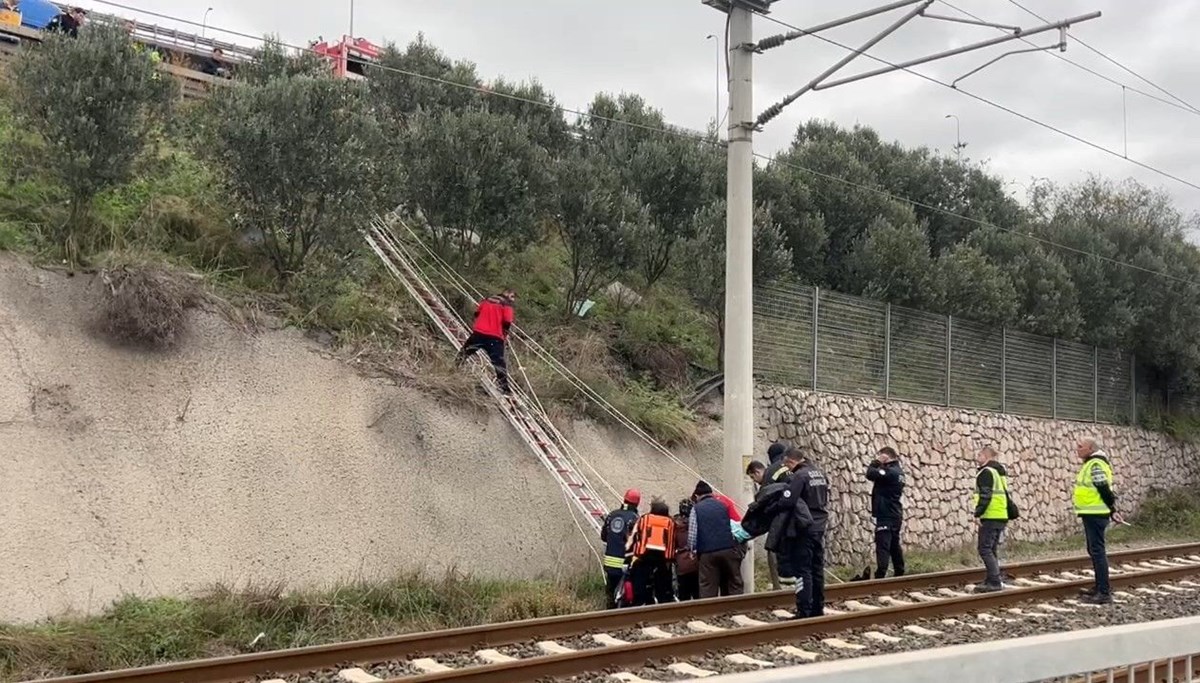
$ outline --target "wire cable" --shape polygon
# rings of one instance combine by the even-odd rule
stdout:
[[[1181,101],[1173,101],[1126,84],[1067,57],[1058,52],[1049,52],[1050,55],[1083,71],[1114,85],[1127,89],[1128,91],[1196,116],[1200,116],[1200,111]],[[980,16],[962,8],[947,0],[938,0],[943,4],[964,15],[978,21],[985,21]],[[1083,47],[1088,47],[1085,43],[1072,33],[1072,38]],[[1027,10],[1025,10],[1042,21],[1049,23],[1049,21]],[[1021,38],[1022,41],[1030,45],[1037,45],[1032,41],[1026,38]],[[995,27],[1000,31],[1006,33],[1009,32],[1000,27]]]
[[[817,39],[851,52],[856,52],[874,61],[894,68],[951,90],[1045,129],[1132,164],[1136,166],[1194,189],[1200,190],[1200,184],[1132,158],[1124,156],[1121,152],[1114,150],[999,103],[908,67],[902,67],[895,63],[837,41],[820,34],[809,34]],[[804,30],[794,25],[769,15],[758,15],[764,19],[796,31]]]
[[[1194,112],[1200,113],[1200,109],[1161,86],[1152,81],[1096,48],[1076,36],[1073,36],[1080,45],[1121,69],[1175,100]],[[1016,0],[1009,0],[1011,4],[1040,20],[1045,21],[1039,14],[1026,7]]]

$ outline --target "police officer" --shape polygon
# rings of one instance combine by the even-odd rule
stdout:
[[[1081,598],[1082,602],[1099,605],[1112,603],[1105,536],[1110,519],[1118,523],[1123,521],[1116,509],[1116,497],[1113,491],[1114,476],[1111,464],[1098,438],[1088,436],[1077,443],[1076,454],[1082,464],[1074,482],[1073,499],[1075,513],[1080,517],[1084,528],[1087,550],[1092,562],[1095,581],[1094,587]]]
[[[1003,590],[999,560],[999,546],[1009,518],[1007,473],[1004,467],[998,460],[998,454],[991,446],[983,448],[976,457],[978,468],[973,499],[974,515],[978,524],[977,550],[986,568],[985,582],[976,586],[973,592],[986,593]]]
[[[603,560],[603,567],[605,572],[608,606],[609,610],[617,607],[616,592],[625,572],[625,564],[627,540],[638,519],[637,508],[640,502],[640,492],[636,489],[629,489],[624,494],[622,507],[609,513],[603,523],[601,530],[601,539],[605,546],[605,554]]]
[[[784,505],[783,514],[791,514],[784,547],[788,556],[788,566],[795,577],[796,619],[818,617],[824,615],[824,539],[828,518],[829,491],[826,476],[800,450],[793,447],[786,452],[783,460],[791,472],[788,489],[782,494]]]
[[[866,478],[873,483],[871,498],[871,514],[875,521],[875,537],[877,568],[873,578],[881,579],[886,576],[890,559],[896,577],[903,576],[906,571],[901,540],[903,514],[902,495],[905,484],[904,476],[896,451],[890,447],[882,447],[866,470]]]

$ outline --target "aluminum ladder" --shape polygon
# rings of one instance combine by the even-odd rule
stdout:
[[[518,390],[511,396],[504,395],[494,381],[494,372],[490,362],[477,357],[475,365],[485,389],[517,432],[551,474],[569,498],[588,520],[595,530],[599,530],[608,511],[603,501],[568,456],[557,430],[549,427],[549,419],[541,409],[533,405]],[[388,219],[378,218],[362,231],[369,245],[385,266],[402,284],[455,349],[460,348],[470,331],[416,264],[404,243],[396,238],[388,222],[399,219],[390,216]]]

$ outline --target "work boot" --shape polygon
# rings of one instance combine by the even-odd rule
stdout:
[[[1099,605],[1107,605],[1113,602],[1111,595],[1112,594],[1095,592],[1084,596],[1079,601],[1086,604]]]
[[[1096,594],[1096,590],[1095,586],[1085,588],[1081,588],[1079,592],[1080,596],[1090,596]]]
[[[976,594],[983,594],[1003,591],[1003,585],[996,583],[989,583],[985,582],[976,586],[973,592]]]

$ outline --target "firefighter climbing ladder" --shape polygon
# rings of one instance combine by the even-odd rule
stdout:
[[[507,396],[500,392],[494,381],[490,363],[477,357],[475,364],[484,387],[513,427],[559,484],[568,497],[596,529],[600,528],[607,511],[603,501],[581,473],[577,465],[568,454],[572,450],[541,408],[514,386],[514,395]],[[397,239],[386,219],[376,219],[363,232],[368,243],[387,268],[402,284],[450,343],[459,348],[469,334],[468,328],[424,275],[401,241]]]

